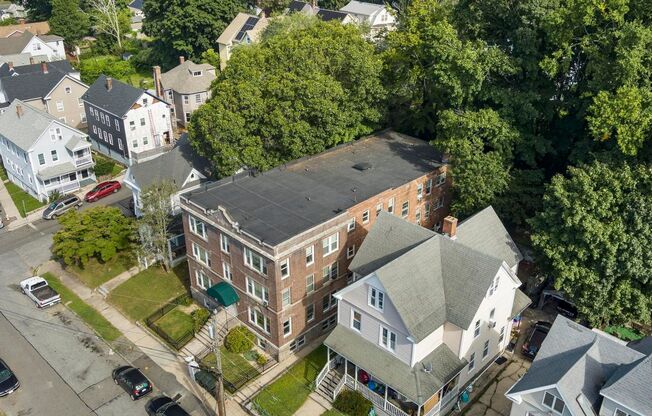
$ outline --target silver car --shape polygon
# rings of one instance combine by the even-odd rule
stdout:
[[[73,195],[69,195],[63,197],[56,201],[50,204],[47,209],[43,213],[43,219],[52,219],[57,217],[63,214],[69,210],[73,208],[78,208],[82,206],[83,202],[77,196]]]

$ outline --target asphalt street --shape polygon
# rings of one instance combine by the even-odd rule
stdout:
[[[14,231],[0,231],[0,355],[16,373],[22,386],[9,396],[0,398],[0,413],[9,416],[82,416],[87,415],[110,416],[145,415],[144,406],[149,398],[135,402],[111,380],[111,371],[120,365],[131,364],[142,369],[156,387],[153,395],[164,393],[172,397],[180,397],[181,405],[194,415],[207,415],[199,401],[182,387],[173,375],[165,372],[141,351],[126,340],[116,345],[117,352],[96,336],[80,319],[61,304],[44,310],[37,309],[30,299],[21,293],[18,284],[20,280],[38,273],[38,265],[49,260],[52,235],[59,227],[58,222],[41,220],[30,226],[26,226]],[[85,204],[82,209],[98,205],[117,204],[126,209],[130,193],[124,189],[94,204]],[[153,355],[157,351],[146,351]]]

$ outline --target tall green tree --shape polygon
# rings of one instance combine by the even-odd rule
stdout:
[[[136,238],[136,230],[133,219],[125,217],[119,209],[114,207],[96,207],[82,212],[70,211],[58,219],[62,227],[53,237],[52,252],[68,265],[76,265],[82,267],[86,265],[91,257],[103,262],[110,261],[118,252],[127,252],[133,249]]]
[[[247,10],[248,4],[247,0],[169,0],[165,1],[153,0],[144,0],[143,11],[147,17],[143,24],[143,33],[155,38],[153,45],[158,56],[158,61],[165,66],[170,66],[174,64],[180,55],[199,61],[203,52],[215,46],[216,40],[238,12]]]
[[[49,19],[52,13],[52,0],[24,0],[23,3],[27,11],[29,19],[32,21],[44,21]]]
[[[140,241],[140,254],[146,258],[152,258],[161,263],[167,271],[171,268],[168,245],[170,236],[170,227],[172,220],[172,196],[178,189],[176,185],[170,181],[166,180],[152,185],[141,193],[142,216],[138,222]]]
[[[545,265],[554,278],[556,288],[565,292],[577,305],[580,312],[594,325],[618,324],[636,320],[650,323],[652,306],[652,249],[652,168],[647,165],[638,165],[621,162],[596,162],[576,168],[569,168],[568,177],[556,175],[546,191],[543,203],[543,208],[531,222],[533,230],[532,241],[541,254]]]
[[[234,50],[227,67],[213,84],[213,97],[194,114],[189,129],[190,140],[198,152],[212,161],[215,169],[221,175],[228,175],[245,166],[264,170],[285,162],[307,155],[318,153],[332,146],[355,139],[376,129],[383,118],[383,103],[385,92],[381,80],[381,61],[373,46],[362,37],[357,27],[311,18],[308,24],[295,25],[295,18],[305,23],[306,16],[297,15],[278,20],[269,27],[276,35],[265,37],[260,44],[241,46]]]
[[[52,0],[52,14],[49,21],[51,32],[64,38],[64,42],[69,48],[74,46],[86,35],[90,32],[90,22],[87,14],[80,9],[80,0]]]

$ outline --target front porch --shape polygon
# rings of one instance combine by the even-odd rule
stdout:
[[[51,194],[57,192],[62,195],[76,191],[89,184],[95,182],[95,176],[92,170],[92,165],[85,168],[79,168],[68,162],[60,165],[56,165],[52,167],[44,169],[38,172],[37,176],[41,186],[39,197],[42,200],[47,200]]]

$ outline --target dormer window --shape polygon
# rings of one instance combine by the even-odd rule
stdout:
[[[192,73],[193,77],[197,77],[202,76],[202,71],[193,71]]]
[[[565,404],[563,400],[548,392],[545,392],[543,400],[543,405],[558,414],[562,414],[565,408]]]
[[[147,98],[143,98],[143,105],[146,106],[148,105],[148,100]]]
[[[369,297],[368,301],[369,305],[381,311],[385,310],[384,309],[384,292],[381,291],[371,286],[369,292]]]
[[[626,412],[622,410],[617,408],[614,413],[614,416],[632,416]]]

